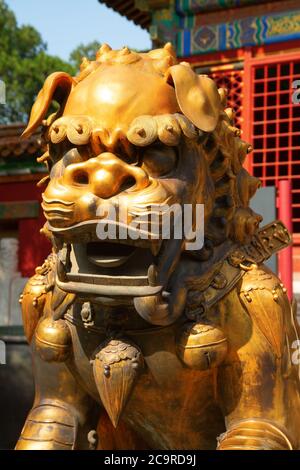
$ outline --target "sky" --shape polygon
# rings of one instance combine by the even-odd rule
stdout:
[[[43,40],[47,42],[49,54],[58,56],[67,61],[71,51],[75,49],[80,43],[87,43],[96,40],[102,43],[107,42],[112,48],[120,48],[125,45],[131,47],[141,49],[146,49],[151,47],[151,43],[149,33],[112,10],[101,4],[96,0],[5,0],[9,7],[15,14],[19,25],[25,24],[29,24],[33,26],[41,33]]]

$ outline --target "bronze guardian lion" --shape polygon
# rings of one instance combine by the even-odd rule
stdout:
[[[299,366],[292,359],[292,345],[298,338],[296,319],[284,287],[275,275],[262,263],[291,242],[290,234],[278,220],[260,229],[261,217],[249,209],[249,201],[259,186],[259,181],[247,173],[242,164],[252,147],[242,140],[234,122],[233,110],[226,106],[226,92],[205,75],[197,75],[187,62],[178,63],[170,43],[163,48],[140,54],[125,48],[115,51],[105,44],[100,48],[94,61],[83,60],[79,76],[73,77],[59,71],[48,77],[33,107],[25,135],[29,135],[41,125],[45,152],[41,159],[49,169],[42,205],[47,221],[43,231],[53,243],[53,252],[28,282],[21,299],[25,332],[33,350],[36,396],[16,447],[22,449],[296,449],[300,446]],[[204,204],[204,244],[198,249],[187,249],[187,237],[119,237],[120,224],[109,219],[106,214],[112,207],[117,215],[124,207],[128,216],[125,225],[130,226],[140,215],[149,216],[161,207],[169,207],[175,204],[180,207]],[[116,239],[100,240],[97,234],[98,225],[116,230]],[[59,102],[58,111],[46,117],[52,101]],[[194,213],[189,225],[195,229]]]

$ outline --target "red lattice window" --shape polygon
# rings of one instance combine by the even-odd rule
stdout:
[[[300,78],[300,53],[289,58],[285,56],[279,56],[264,60],[260,59],[256,64],[253,59],[250,70],[250,89],[249,136],[247,136],[253,144],[254,150],[253,154],[252,169],[253,174],[261,179],[263,185],[277,185],[280,179],[292,179],[293,223],[293,233],[300,233],[300,104],[293,104],[292,95],[295,90],[291,87],[293,81]]]
[[[242,128],[242,116],[243,104],[242,100],[243,94],[243,82],[244,70],[228,69],[215,69],[208,74],[215,82],[219,88],[226,88],[228,91],[227,101],[228,107],[232,107],[236,114],[236,119],[235,124],[238,128]]]

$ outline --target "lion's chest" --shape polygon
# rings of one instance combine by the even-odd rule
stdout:
[[[102,403],[110,414],[120,414],[123,420],[129,424],[136,433],[141,435],[151,448],[171,449],[216,448],[216,438],[224,429],[224,424],[219,410],[215,403],[215,369],[207,371],[191,370],[184,366],[176,354],[176,331],[172,328],[158,329],[154,331],[127,332],[125,339],[142,353],[142,365],[131,379],[127,367],[126,352],[121,346],[120,361],[115,361],[114,348],[108,348],[109,359],[107,363],[99,365],[98,372],[95,373],[95,352],[102,349],[98,347],[105,342],[105,335],[95,331],[71,326],[74,352],[75,373],[82,384],[97,401]]]

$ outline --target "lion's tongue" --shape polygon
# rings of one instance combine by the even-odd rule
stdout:
[[[133,254],[136,250],[135,247],[117,243],[97,242],[87,243],[87,256],[89,260],[94,264],[98,266],[106,268],[113,267],[117,267],[123,265]]]

